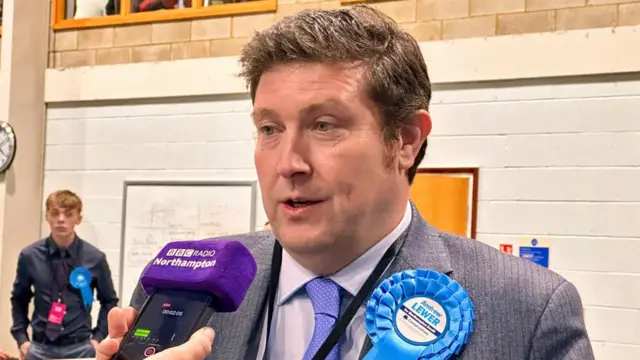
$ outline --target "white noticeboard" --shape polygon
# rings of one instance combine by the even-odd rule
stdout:
[[[121,240],[120,271],[120,306],[128,306],[133,292],[143,270],[167,242],[182,240],[195,240],[255,231],[255,213],[257,190],[256,182],[174,182],[126,181],[124,185]]]

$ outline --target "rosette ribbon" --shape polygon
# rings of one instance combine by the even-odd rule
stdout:
[[[91,283],[92,275],[90,271],[86,268],[82,267],[76,267],[70,274],[69,278],[69,282],[71,285],[73,287],[80,290],[84,306],[87,307],[91,307],[93,302],[93,293],[90,285]]]
[[[459,355],[473,331],[473,324],[475,317],[473,305],[465,289],[457,282],[446,275],[433,270],[419,269],[396,273],[384,280],[374,292],[367,304],[365,316],[365,328],[374,346],[363,359],[368,360],[395,359],[402,360],[446,360],[455,355]]]

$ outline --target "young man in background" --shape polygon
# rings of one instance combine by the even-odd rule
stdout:
[[[28,246],[19,254],[16,274],[11,297],[13,324],[10,332],[19,346],[21,359],[27,360],[85,358],[94,356],[98,344],[108,333],[107,314],[119,301],[113,285],[110,269],[104,253],[94,246],[78,237],[75,229],[82,219],[82,201],[76,194],[68,190],[60,190],[48,195],[46,202],[46,220],[50,228],[50,235]],[[101,307],[96,327],[91,329],[91,310],[95,290]],[[32,320],[28,319],[28,308],[33,297],[35,309]],[[32,335],[31,340],[26,329],[31,325]]]

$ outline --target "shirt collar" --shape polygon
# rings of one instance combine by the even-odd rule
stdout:
[[[402,219],[392,232],[390,233],[370,249],[346,267],[335,274],[329,277],[343,289],[348,292],[353,296],[358,292],[370,274],[387,250],[395,241],[408,227],[411,221],[412,214],[410,202],[407,202],[406,210]],[[278,297],[277,304],[280,306],[290,299],[294,294],[308,282],[318,276],[305,268],[296,261],[283,248],[283,255],[280,279],[278,289]]]
[[[46,243],[48,250],[49,255],[54,255],[62,249],[56,244],[51,235],[47,237]],[[79,239],[76,234],[70,246],[66,249],[69,254],[71,258],[75,258],[77,255],[79,244]]]

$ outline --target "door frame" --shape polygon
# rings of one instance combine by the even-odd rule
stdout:
[[[465,174],[470,176],[472,182],[471,199],[471,215],[470,234],[470,238],[475,239],[477,234],[476,230],[477,226],[478,197],[479,181],[479,168],[475,167],[454,167],[450,168],[442,167],[433,168],[425,167],[421,167],[417,169],[416,176],[420,174],[435,174],[439,175],[456,174]]]

